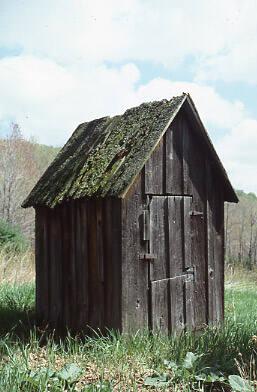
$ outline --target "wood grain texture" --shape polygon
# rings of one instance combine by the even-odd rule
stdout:
[[[185,320],[184,297],[184,282],[185,278],[183,277],[178,277],[169,281],[170,285],[170,305],[171,331],[175,333],[175,332],[179,333],[180,332],[184,329],[185,325]]]
[[[183,196],[177,196],[173,197],[167,197],[168,207],[168,226],[167,228],[168,232],[169,254],[169,265],[170,277],[174,277],[182,274],[183,268],[184,250],[184,236],[183,232],[184,228],[183,223],[183,202],[184,204]]]
[[[149,327],[166,331],[200,328],[207,323],[219,323],[224,317],[224,192],[222,180],[206,154],[205,147],[185,113],[181,111],[173,122],[123,199],[113,197],[91,198],[66,201],[52,209],[45,207],[36,207],[36,306],[39,319],[48,322],[52,325],[80,329],[89,327],[95,329],[116,328],[126,332]],[[196,271],[194,277],[187,276],[187,269]]]
[[[206,196],[205,177],[206,179],[205,166],[205,155],[201,141],[194,133],[187,121],[184,121],[184,158],[186,166],[184,166],[184,192],[188,193],[191,192],[193,200],[192,207],[192,211],[197,213],[191,215],[191,225],[192,237],[191,242],[192,260],[195,270],[195,294],[194,298],[195,302],[195,328],[202,328],[207,322],[207,297],[206,274],[206,222],[206,208],[205,204]]]
[[[191,280],[186,279],[184,283],[184,288],[185,294],[184,292],[185,300],[185,324],[186,330],[191,330],[191,331],[195,329],[195,288],[194,286],[195,284],[193,279]]]
[[[222,321],[224,317],[224,201],[223,190],[220,186],[216,171],[207,163],[207,168],[209,175],[207,178],[207,223],[208,269],[208,316],[210,324],[216,324]]]
[[[140,217],[143,213],[143,209],[144,201],[142,197],[142,186],[141,177],[139,177],[133,188],[130,198],[126,199],[122,201],[122,305],[122,331],[135,331],[141,328],[148,328],[148,263],[140,260],[140,254],[147,251],[146,242],[142,242],[140,238]]]
[[[43,228],[42,237],[42,243],[43,245],[41,258],[42,266],[41,272],[43,275],[43,289],[42,294],[43,298],[42,300],[44,319],[47,322],[50,318],[50,292],[49,287],[50,283],[49,268],[50,259],[49,261],[49,232],[48,230],[49,226],[48,215],[48,211],[46,208],[43,210],[42,221]]]
[[[214,248],[215,244],[214,225],[214,215],[215,201],[213,185],[212,174],[211,167],[208,161],[206,161],[206,178],[207,200],[206,199],[207,206],[206,210],[207,214],[207,247],[208,255],[207,253],[208,261],[207,274],[208,296],[208,324],[215,324],[217,320],[216,306],[215,301],[215,271]]]
[[[194,271],[195,269],[192,258],[192,237],[191,216],[190,214],[192,210],[192,197],[185,197],[184,200],[184,246],[184,270],[186,271],[190,269]],[[185,309],[185,325],[187,330],[195,330],[195,276],[190,274],[186,280],[185,278],[184,287]]]
[[[111,329],[121,329],[121,283],[122,279],[121,274],[121,201],[117,199],[106,199],[104,203],[104,217],[103,215],[104,223],[104,261],[104,327]]]
[[[163,180],[164,172],[163,161],[164,147],[163,138],[155,149],[145,165],[145,194],[163,194]]]
[[[183,194],[183,150],[182,152],[183,144],[183,137],[182,118],[178,115],[166,133],[166,140],[165,147],[166,145],[165,158],[166,163],[165,165],[166,171],[165,175],[166,181],[166,194],[172,194],[176,195]]]
[[[37,208],[35,216],[35,262],[36,284],[36,310],[38,322],[42,322],[44,318],[46,313],[43,293],[44,292],[45,280],[44,263],[43,259],[44,249],[45,245],[43,241],[44,239],[43,213],[42,208]]]
[[[152,330],[155,332],[169,333],[170,329],[170,322],[169,305],[168,307],[169,301],[169,280],[161,280],[159,281],[154,281],[151,283],[152,299],[151,303],[152,305]]]
[[[155,254],[157,257],[155,261],[150,265],[150,279],[151,281],[164,279],[168,277],[168,273],[167,268],[168,268],[167,253],[167,237],[168,233],[166,223],[166,217],[168,217],[168,209],[167,198],[163,196],[153,196],[150,206],[150,253]]]

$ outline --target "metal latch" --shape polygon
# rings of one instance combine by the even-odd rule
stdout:
[[[140,257],[140,261],[141,260],[149,261],[157,259],[157,256],[155,254],[147,253],[143,253],[145,254],[140,254],[139,259]]]
[[[189,266],[191,267],[186,267],[185,270],[185,272],[187,276],[187,280],[190,280],[188,281],[194,280],[195,276],[195,270],[194,266]]]

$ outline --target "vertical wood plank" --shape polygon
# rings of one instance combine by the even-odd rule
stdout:
[[[153,152],[148,160],[145,165],[145,194],[163,194],[163,177],[164,173],[163,166],[163,155],[164,151],[163,144],[163,138],[161,140],[156,148]]]
[[[190,214],[192,209],[192,197],[184,197],[184,222],[183,226],[184,236],[184,266],[185,270],[190,269],[194,271],[194,267],[192,263],[191,237],[191,218]],[[187,330],[194,330],[195,326],[195,314],[194,316],[195,308],[195,300],[194,296],[195,294],[194,285],[194,281],[195,277],[190,274],[186,280],[185,278],[184,286],[185,308],[185,322]]]
[[[142,197],[142,189],[141,176],[139,176],[132,189],[129,198],[122,200],[122,306],[122,331],[135,331],[140,328],[148,328],[148,263],[140,260],[140,254],[146,251],[146,244],[141,242],[140,235],[140,221],[143,210],[144,201]]]
[[[184,278],[180,277],[178,277],[174,279],[172,278],[169,283],[170,283],[170,298],[171,298],[170,302],[171,328],[172,332],[177,332],[178,333],[183,330],[185,325],[184,310],[184,289],[183,291]]]
[[[182,118],[178,115],[166,133],[166,155],[165,153],[166,161],[166,193],[171,193],[179,195],[179,194],[183,195],[183,154],[182,150],[183,144],[183,137]]]
[[[42,269],[42,273],[44,276],[44,282],[43,287],[44,285],[43,294],[43,299],[42,303],[43,307],[44,320],[47,321],[49,320],[50,306],[50,300],[49,279],[50,275],[48,274],[50,273],[49,268],[49,247],[48,240],[49,242],[48,221],[48,211],[46,207],[45,209],[44,207],[42,216],[43,234],[43,241],[42,258],[43,262]]]
[[[205,204],[206,196],[205,177],[206,179],[205,166],[205,153],[201,141],[190,127],[185,117],[183,128],[183,141],[184,159],[183,163],[184,185],[184,194],[191,194],[193,198],[192,210],[203,215],[196,214],[191,216],[191,222],[192,238],[191,242],[192,258],[192,264],[195,268],[195,293],[194,297],[195,303],[195,324],[196,328],[201,328],[207,323],[207,306],[206,267],[206,226],[205,222],[206,216],[206,208]]]
[[[183,223],[182,228],[183,226],[184,242],[184,264],[183,268],[190,268],[193,266],[192,263],[192,258],[191,239],[191,235],[192,231],[191,224],[191,216],[190,214],[192,210],[192,197],[184,197],[183,200]]]
[[[70,294],[70,257],[69,259],[70,251],[70,216],[68,207],[67,203],[64,203],[61,210],[62,214],[61,221],[62,219],[62,247],[63,251],[62,253],[63,257],[62,264],[62,287],[63,309],[63,323],[64,327],[70,326],[71,317],[70,316],[70,300],[69,302]]]
[[[195,328],[195,300],[194,296],[195,292],[194,287],[194,283],[193,278],[191,279],[186,279],[184,283],[185,297],[185,325],[187,330],[194,330]]]
[[[57,328],[61,327],[62,321],[62,311],[63,307],[62,290],[63,281],[62,274],[62,241],[61,234],[62,230],[61,223],[61,217],[60,208],[62,207],[58,207],[55,214],[55,238],[56,238],[54,247],[55,251],[56,274],[56,283],[55,281],[56,287],[56,326]]]
[[[181,275],[183,271],[183,264],[184,254],[183,250],[184,246],[183,225],[183,196],[177,196],[173,197],[169,196],[168,199],[168,227],[169,239],[168,237],[169,245],[169,263],[170,277]]]
[[[88,216],[88,231],[89,263],[89,277],[90,275],[89,284],[89,324],[91,328],[96,329],[99,327],[100,322],[99,318],[98,305],[100,301],[99,284],[99,277],[97,247],[97,241],[96,234],[97,236],[96,208],[96,204],[94,200],[90,200],[88,207],[90,212]]]
[[[48,242],[49,254],[49,295],[50,299],[49,308],[49,320],[51,327],[56,328],[57,326],[57,322],[58,316],[57,312],[58,290],[58,284],[57,269],[58,261],[56,258],[56,248],[57,235],[55,223],[55,211],[51,209],[48,213],[48,222],[49,238]]]
[[[104,296],[105,312],[104,316],[105,323],[105,327],[113,329],[121,329],[121,201],[113,199],[106,199],[104,205],[104,256],[104,269],[105,273]]]
[[[187,120],[183,117],[181,120],[181,125],[183,137],[182,146],[183,144],[182,150],[183,148],[183,191],[184,195],[193,195],[193,185],[191,177],[191,163],[192,153],[194,153],[192,150],[192,138],[193,136],[191,131],[189,128]]]
[[[214,194],[215,190],[213,188],[212,181],[213,183],[211,167],[207,159],[206,161],[206,181],[207,199],[206,201],[207,205],[206,209],[207,219],[207,252],[208,264],[207,269],[208,301],[208,323],[211,324],[216,323],[217,319],[215,301],[215,282],[214,278],[215,274],[214,255],[215,238],[214,231],[214,211],[215,207],[214,198]]]
[[[98,278],[98,282],[99,298],[98,296],[99,301],[97,305],[98,309],[99,324],[98,327],[102,329],[104,326],[104,262],[103,257],[104,259],[103,240],[103,200],[99,199],[101,200],[96,200],[96,234],[97,256],[97,260]]]
[[[152,198],[150,206],[150,253],[157,255],[157,258],[150,267],[150,277],[151,281],[164,279],[168,277],[167,264],[167,245],[168,237],[167,239],[168,231],[167,233],[168,228],[166,225],[166,218],[168,213],[167,208],[167,198],[164,196],[157,196]]]
[[[44,233],[43,216],[42,209],[39,207],[36,208],[35,221],[35,262],[36,284],[36,308],[37,318],[38,322],[42,322],[45,316],[44,295],[45,278],[44,265],[44,261],[43,257],[44,251]]]
[[[223,190],[221,187],[217,177],[215,176],[215,180],[216,184],[215,186],[216,190],[215,195],[215,210],[214,233],[215,238],[214,255],[214,269],[215,299],[215,303],[217,323],[222,322],[224,318],[224,201]]]
[[[85,330],[89,323],[89,314],[88,316],[89,308],[89,266],[88,243],[88,228],[87,201],[82,200],[79,202],[78,211],[77,209],[78,218],[77,218],[80,223],[80,233],[77,239],[77,245],[80,250],[80,261],[79,263],[80,267],[78,272],[79,292],[79,325]]]
[[[76,330],[77,316],[77,295],[76,290],[77,292],[76,277],[76,262],[77,264],[76,255],[76,204],[73,200],[68,204],[70,219],[70,228],[69,226],[70,234],[70,246],[69,251],[70,249],[69,260],[69,274],[70,274],[69,278],[70,283],[69,288],[69,300],[70,322],[70,328]]]
[[[207,169],[209,174],[206,181],[207,193],[207,228],[208,266],[208,322],[211,324],[215,324],[221,322],[224,316],[224,199],[223,190],[216,172],[207,161]]]
[[[169,296],[168,280],[162,280],[160,281],[155,281],[151,283],[152,297],[152,330],[155,332],[162,332],[166,334],[169,332],[169,312],[168,306],[169,300],[168,296]]]

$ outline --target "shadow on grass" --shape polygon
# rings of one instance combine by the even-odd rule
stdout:
[[[4,336],[8,334],[16,335],[17,337],[26,339],[30,334],[30,330],[35,328],[35,322],[34,299],[35,295],[34,284],[24,284],[19,286],[7,284],[2,284],[0,287],[0,336]]]
[[[35,327],[35,317],[34,312],[22,311],[16,309],[12,310],[3,308],[0,307],[0,336],[6,335],[8,333],[12,333],[18,335],[19,337],[29,335],[29,331]]]

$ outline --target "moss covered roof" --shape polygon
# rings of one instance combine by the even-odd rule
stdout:
[[[22,206],[27,207],[39,205],[53,207],[65,200],[77,199],[85,197],[101,197],[112,196],[121,197],[143,167],[156,145],[184,103],[190,104],[190,110],[199,121],[201,121],[189,95],[185,94],[166,100],[144,103],[137,107],[127,110],[124,114],[113,117],[105,117],[81,124],[78,127],[40,179],[24,202]],[[226,200],[233,201],[237,200],[224,168],[221,163],[201,122],[200,124],[201,131],[210,151],[220,170],[228,188],[229,195]]]
[[[65,200],[91,197],[120,196],[132,181],[141,169],[166,126],[178,111],[186,96],[182,95],[171,99],[141,104],[140,106],[127,110],[124,114],[113,117],[105,117],[81,124],[78,127],[52,163],[35,186],[23,204],[23,207],[42,205],[53,207]]]

